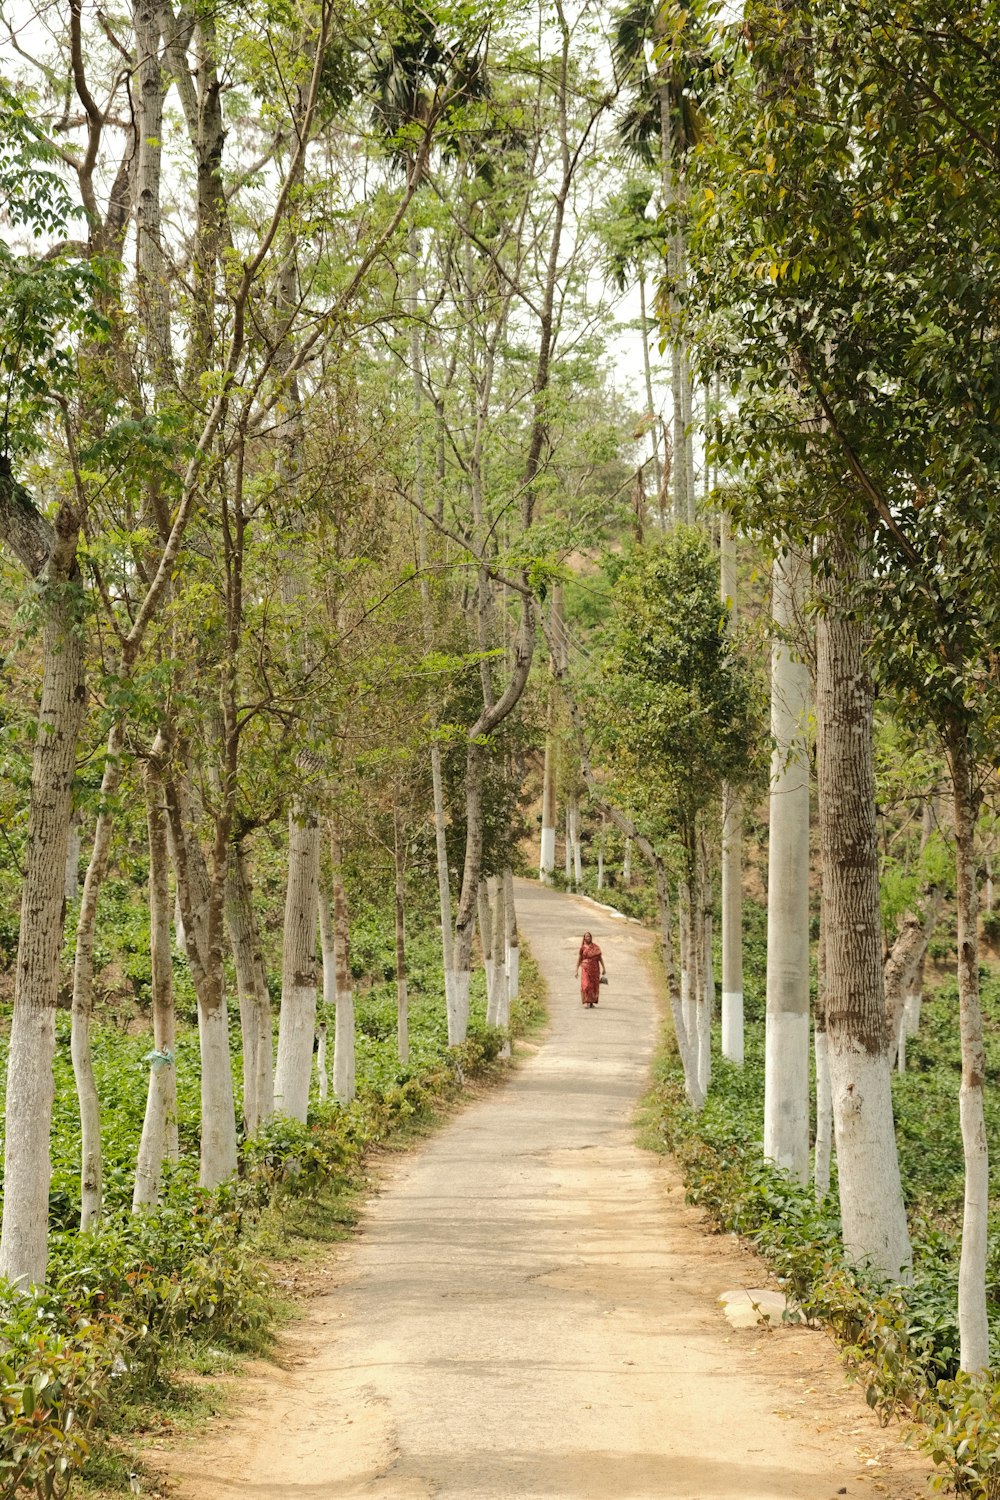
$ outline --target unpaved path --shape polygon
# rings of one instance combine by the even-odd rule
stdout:
[[[921,1462],[878,1428],[824,1335],[804,1329],[732,1331],[715,1302],[721,1290],[759,1283],[761,1268],[728,1237],[707,1236],[668,1167],[635,1147],[630,1119],[646,1078],[658,1020],[645,958],[651,939],[639,927],[524,881],[518,891],[520,922],[551,989],[552,1024],[544,1044],[504,1088],[473,1104],[395,1169],[333,1273],[339,1284],[314,1302],[285,1345],[287,1368],[257,1367],[237,1415],[165,1456],[171,1494],[187,1500],[451,1497],[455,1500],[560,1497],[570,1500],[823,1500],[841,1494],[909,1500],[926,1493]],[[611,979],[596,1011],[582,1009],[573,975],[576,945],[586,925],[604,948]]]

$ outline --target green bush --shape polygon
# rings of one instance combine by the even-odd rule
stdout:
[[[955,1192],[961,1198],[961,1143],[957,1131],[958,1062],[952,1025],[954,996],[947,990],[927,1005],[918,1044],[925,1071],[895,1080],[901,1164],[909,1204],[915,1258],[913,1286],[886,1285],[846,1262],[841,1251],[838,1209],[832,1198],[818,1204],[812,1191],[763,1161],[761,1140],[763,1077],[760,1030],[748,1029],[746,1066],[718,1063],[705,1109],[697,1116],[688,1108],[677,1063],[664,1054],[646,1112],[652,1143],[672,1153],[680,1163],[691,1201],[701,1206],[717,1228],[741,1233],[770,1262],[789,1296],[811,1317],[834,1331],[864,1388],[867,1401],[884,1421],[898,1411],[919,1417],[924,1428],[920,1442],[942,1471],[936,1482],[979,1500],[1000,1500],[1000,1381],[972,1379],[958,1371],[957,1283],[958,1245]],[[994,1340],[1000,1315],[1000,1234],[995,1229],[989,1243],[988,1289]],[[984,1004],[991,1027],[999,1007],[993,979],[984,988]],[[998,1127],[996,1110],[990,1107],[990,1134],[995,1138]],[[1000,1348],[994,1343],[991,1362],[1000,1364]]]
[[[48,1294],[32,1297],[16,1293],[8,1286],[0,1286],[0,1304],[4,1307],[0,1351],[0,1500],[11,1500],[20,1495],[34,1495],[40,1500],[58,1500],[67,1494],[72,1478],[89,1455],[88,1431],[103,1402],[120,1343],[118,1327],[109,1319],[94,1321],[71,1310],[57,1308]]]

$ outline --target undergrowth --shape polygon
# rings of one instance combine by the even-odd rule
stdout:
[[[130,1211],[135,1154],[145,1100],[147,1038],[98,1027],[94,1048],[105,1110],[103,1128],[107,1193],[104,1219],[97,1232],[77,1232],[79,1135],[68,1050],[68,1018],[61,1017],[57,1064],[49,1280],[28,1296],[0,1287],[0,1500],[26,1496],[59,1500],[78,1473],[112,1489],[125,1489],[136,1437],[204,1411],[204,1402],[183,1371],[221,1369],[241,1355],[266,1352],[288,1300],[267,1262],[337,1239],[351,1224],[369,1152],[429,1127],[440,1111],[459,1097],[465,1083],[493,1071],[506,1034],[485,1024],[481,983],[473,992],[468,1042],[460,1049],[448,1049],[443,1002],[436,993],[414,994],[410,1016],[411,1062],[401,1068],[395,1050],[393,986],[378,983],[358,996],[358,1096],[348,1107],[313,1101],[306,1125],[277,1116],[241,1144],[239,1174],[215,1191],[197,1187],[197,1041],[187,1033],[177,1043],[181,1160],[168,1168],[158,1208],[134,1216]],[[522,951],[521,998],[512,1005],[511,1034],[522,1035],[540,1024],[544,986],[529,954]],[[238,1032],[234,1026],[234,1081],[239,1085]]]
[[[924,1006],[920,1037],[908,1047],[909,1071],[894,1081],[901,1164],[914,1250],[913,1287],[889,1285],[846,1263],[841,1250],[836,1188],[824,1201],[762,1160],[763,1027],[755,1018],[748,1027],[745,1066],[717,1063],[705,1109],[696,1116],[686,1104],[679,1062],[667,1045],[659,1057],[654,1087],[644,1103],[642,1130],[647,1146],[670,1153],[680,1165],[691,1201],[701,1207],[717,1230],[738,1232],[759,1251],[806,1315],[830,1328],[838,1338],[870,1404],[884,1422],[898,1414],[914,1419],[913,1435],[939,1468],[931,1484],[980,1500],[1000,1500],[1000,1378],[972,1378],[958,1370],[957,1284],[962,1168],[957,1099],[959,1075],[955,996],[948,985]],[[994,1340],[990,1364],[1000,1369],[1000,1222],[991,1223],[987,1285]],[[1000,1071],[1000,984],[987,975],[984,990],[990,1076]],[[992,1100],[987,1121],[992,1150],[1000,1144],[1000,1111]]]

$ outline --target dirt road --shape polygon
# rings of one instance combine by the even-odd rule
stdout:
[[[468,1108],[393,1171],[335,1272],[337,1284],[290,1333],[284,1370],[262,1369],[249,1380],[240,1414],[172,1452],[167,1464],[182,1500],[319,1500],[442,1496],[455,1500],[556,1497],[572,1500],[822,1500],[842,1494],[908,1500],[925,1494],[924,1466],[877,1426],[856,1390],[846,1387],[837,1354],[823,1334],[803,1329],[733,1331],[715,1300],[727,1288],[759,1284],[761,1268],[728,1237],[706,1236],[671,1170],[634,1146],[631,1116],[646,1079],[658,1018],[644,954],[651,939],[635,925],[524,881],[518,891],[520,923],[551,989],[552,1024],[543,1044],[506,1086]],[[580,932],[587,925],[604,949],[611,981],[595,1011],[581,1008],[573,970]]]

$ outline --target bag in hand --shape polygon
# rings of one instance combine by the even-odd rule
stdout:
[[[602,974],[600,978],[600,985],[608,985],[609,982],[607,974]]]

